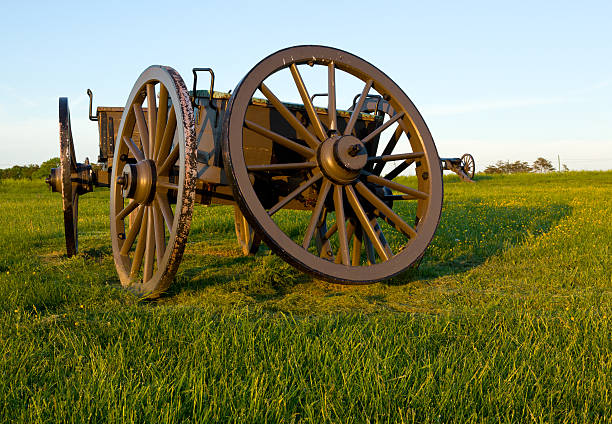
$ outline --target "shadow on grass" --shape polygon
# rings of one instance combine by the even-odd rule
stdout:
[[[198,261],[199,266],[182,266],[176,281],[163,297],[170,297],[189,292],[196,292],[212,287],[216,287],[229,293],[237,292],[248,295],[257,301],[263,301],[281,297],[291,291],[294,286],[311,281],[311,277],[300,272],[263,247],[258,255],[252,256],[229,256],[201,255]]]
[[[108,244],[104,245],[99,245],[99,246],[81,250],[80,254],[83,255],[86,260],[92,260],[101,261],[105,257],[112,256],[113,255],[112,251],[112,247]]]
[[[538,236],[546,233],[559,221],[571,213],[571,206],[564,204],[552,204],[545,207],[532,207],[504,205],[494,206],[475,200],[468,201],[446,202],[442,218],[435,237],[418,266],[414,267],[386,282],[389,285],[403,285],[467,271],[484,263],[487,259],[504,251],[520,245],[530,235]],[[170,297],[189,292],[194,293],[214,286],[228,293],[241,293],[250,297],[258,303],[281,298],[295,291],[297,286],[312,282],[313,278],[299,271],[276,256],[268,253],[262,248],[259,254],[253,257],[240,256],[236,248],[236,255],[216,255],[203,252],[194,257],[187,257],[177,277],[177,283],[172,286],[164,297]]]
[[[540,236],[546,233],[560,221],[571,213],[572,208],[566,204],[552,204],[545,207],[503,206],[494,206],[482,204],[478,201],[466,202],[445,203],[439,227],[418,268],[414,267],[389,281],[389,285],[398,285],[421,280],[425,280],[467,271],[480,265],[488,259],[505,251],[521,245],[531,235]]]

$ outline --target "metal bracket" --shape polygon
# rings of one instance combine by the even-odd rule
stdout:
[[[328,95],[328,93],[315,93],[317,94],[313,94],[310,98],[311,102],[313,102],[315,97],[327,97]]]
[[[193,68],[192,70],[194,78],[193,83],[193,93],[192,95],[194,104],[195,106],[195,101],[197,97],[197,72],[201,72],[206,71],[210,73],[211,75],[211,81],[209,93],[209,102],[212,102],[213,95],[214,89],[214,80],[215,78],[213,70],[210,68]]]
[[[98,121],[98,117],[99,118],[97,111],[95,117],[92,113],[93,93],[92,92],[90,89],[87,89],[87,94],[89,97],[89,119],[92,121]]]
[[[217,127],[219,110],[213,103],[214,83],[215,76],[212,68],[193,68],[192,70],[194,78],[193,83],[192,100],[192,104],[195,108],[196,104],[196,99],[198,98],[197,93],[197,72],[202,72],[206,71],[210,73],[211,77],[211,80],[209,94],[209,107],[215,109],[215,127]]]
[[[382,96],[373,94],[370,94],[366,95],[366,99],[370,98],[374,98],[377,99],[375,114],[379,112],[379,107],[380,103],[383,99]],[[362,95],[359,93],[354,97],[352,105],[350,109],[351,111],[355,108],[358,98]]]

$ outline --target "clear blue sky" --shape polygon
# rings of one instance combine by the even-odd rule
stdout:
[[[497,160],[533,160],[542,155],[557,165],[557,154],[570,169],[612,169],[612,1],[472,2],[349,2],[332,0],[303,2],[285,1],[151,2],[47,2],[3,1],[0,7],[0,45],[3,59],[0,69],[0,167],[40,162],[58,154],[57,97],[69,96],[73,130],[78,158],[97,159],[97,124],[87,120],[87,87],[94,91],[96,105],[123,106],[138,74],[151,64],[170,65],[179,71],[190,87],[192,66],[210,66],[216,71],[216,90],[232,90],[247,71],[262,58],[281,48],[299,44],[322,44],[344,49],[373,63],[398,83],[418,107],[431,130],[441,156],[459,156],[466,151],[475,155],[478,171]]]

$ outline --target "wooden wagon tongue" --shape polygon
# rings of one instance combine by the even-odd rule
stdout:
[[[453,170],[468,182],[474,175],[474,157],[440,159],[428,129],[413,103],[393,81],[370,63],[345,51],[323,46],[298,46],[278,51],[263,60],[247,73],[231,94],[214,92],[214,72],[209,68],[194,68],[191,93],[175,69],[156,65],[148,68],[138,77],[124,107],[98,107],[92,115],[93,95],[89,89],[89,119],[98,122],[100,152],[97,166],[76,162],[67,98],[59,100],[60,142],[60,167],[52,169],[47,181],[52,191],[62,193],[67,253],[72,256],[78,252],[78,197],[101,186],[110,188],[110,221],[113,256],[122,285],[142,296],[157,297],[171,285],[180,263],[190,227],[194,203],[233,205],[237,239],[244,254],[256,254],[262,241],[287,262],[318,278],[341,284],[367,284],[387,279],[419,263],[437,228],[442,206],[442,169]],[[274,82],[283,79],[300,94],[301,104],[281,101]],[[327,83],[328,92],[310,96],[302,72],[307,73],[310,82],[317,71]],[[355,82],[364,88],[353,98],[337,98],[345,81],[351,87]],[[197,90],[198,71],[210,73],[210,89]],[[327,100],[327,108],[313,105],[317,95]],[[411,168],[415,176],[405,179],[400,175]],[[353,104],[348,110],[337,109],[337,104]]]

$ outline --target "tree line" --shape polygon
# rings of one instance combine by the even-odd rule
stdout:
[[[513,162],[507,161],[497,161],[495,165],[489,165],[484,171],[485,174],[501,174],[524,173],[534,172],[535,173],[542,173],[551,172],[556,170],[552,163],[545,158],[539,157],[531,165],[525,161],[517,161]],[[560,171],[570,171],[564,163]]]
[[[493,165],[489,165],[484,171],[485,174],[500,174],[527,173],[531,172],[540,173],[551,172],[556,170],[550,161],[541,157],[534,161],[531,165],[525,161],[517,161],[513,162],[505,161],[498,161]],[[44,162],[40,165],[33,164],[22,166],[16,165],[10,168],[0,169],[0,179],[42,179],[49,175],[51,168],[55,168],[59,167],[59,157],[54,157]],[[561,171],[569,171],[567,166],[563,163]]]
[[[40,165],[33,164],[22,166],[16,165],[10,168],[0,169],[0,179],[42,179],[49,175],[51,168],[56,168],[60,166],[60,161],[58,157],[54,157],[44,162]]]

